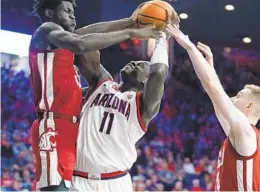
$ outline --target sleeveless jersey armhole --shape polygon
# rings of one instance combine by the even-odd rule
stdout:
[[[141,91],[138,91],[136,94],[136,103],[137,117],[139,124],[142,130],[145,132],[147,131],[147,127],[146,127],[144,122],[143,121],[141,114],[140,108],[141,96]]]
[[[83,105],[87,102],[91,95],[104,83],[108,81],[113,81],[113,79],[109,78],[105,79],[104,79],[98,82],[96,86],[93,88],[91,89],[93,90],[89,90],[83,102]]]

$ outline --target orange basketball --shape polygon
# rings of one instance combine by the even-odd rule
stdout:
[[[158,0],[152,0],[154,1],[149,1],[145,3],[144,4],[139,10],[137,18],[138,26],[141,27],[148,25],[154,24],[157,27],[155,28],[160,30],[165,28],[167,19],[169,17],[173,18],[174,16],[175,18],[175,11],[173,7],[168,3],[164,1]]]

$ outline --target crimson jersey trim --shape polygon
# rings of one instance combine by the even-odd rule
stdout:
[[[140,107],[141,107],[140,104],[141,95],[141,91],[138,91],[136,94],[136,103],[137,113],[138,121],[143,131],[146,132],[147,130],[147,129],[144,122],[143,121],[141,114]]]
[[[96,86],[93,90],[88,93],[87,94],[87,95],[83,103],[84,104],[87,102],[90,97],[100,86],[102,84],[105,82],[110,81],[114,82],[115,81],[111,78],[107,78],[105,79],[104,79],[98,82]]]

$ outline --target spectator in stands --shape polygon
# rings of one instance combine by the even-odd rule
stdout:
[[[203,190],[200,186],[200,180],[198,179],[194,179],[192,182],[192,186],[191,191],[203,191]]]
[[[186,157],[185,156],[184,161],[183,168],[184,172],[190,174],[194,174],[195,173],[195,169],[193,164],[191,163],[190,158]]]

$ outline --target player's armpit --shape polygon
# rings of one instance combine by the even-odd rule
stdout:
[[[227,137],[229,135],[230,131],[230,127],[228,123],[225,119],[220,113],[219,110],[215,104],[213,103],[216,116],[219,121],[220,124],[224,131]]]
[[[164,91],[164,83],[167,77],[168,73],[168,66],[164,64],[158,63],[159,64],[155,64],[151,65],[150,74],[150,75],[145,85],[145,86],[141,99],[141,113],[143,120],[147,126],[151,119],[158,114],[160,107],[161,101]]]

